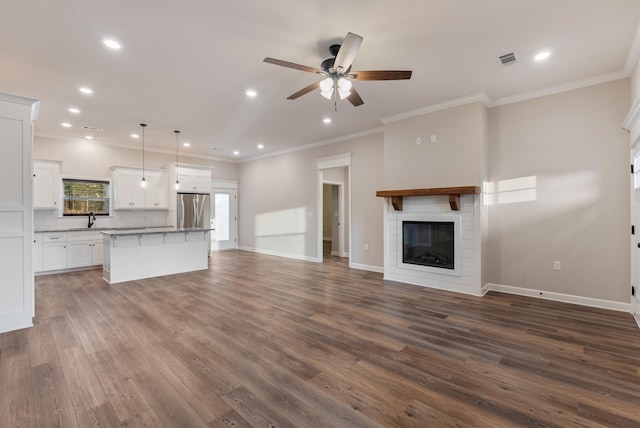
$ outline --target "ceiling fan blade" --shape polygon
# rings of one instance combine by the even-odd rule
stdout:
[[[375,71],[355,71],[348,74],[351,76],[353,76],[352,79],[357,80],[400,80],[410,79],[412,74],[412,70],[377,70]]]
[[[320,82],[316,82],[306,87],[287,97],[287,99],[294,100],[318,88],[319,88]]]
[[[307,66],[294,63],[276,59],[267,57],[263,60],[264,62],[285,67],[312,73],[321,73],[322,70]]]
[[[363,39],[361,36],[349,32],[346,36],[336,56],[334,64],[334,69],[339,70],[341,68],[343,72],[346,72],[352,64],[358,52]]]
[[[356,90],[352,87],[350,90],[351,94],[346,98],[351,102],[352,105],[356,107],[361,105],[364,103],[362,99]]]

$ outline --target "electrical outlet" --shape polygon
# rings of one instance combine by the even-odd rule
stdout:
[[[437,136],[438,135],[434,134],[432,135],[431,136],[431,143],[436,143],[437,141]]]
[[[364,244],[364,250],[367,251],[369,250],[369,246],[368,244]]]
[[[421,139],[422,138],[418,137],[416,139],[416,145],[421,145],[422,141],[421,143]]]
[[[554,261],[553,264],[553,269],[556,271],[560,271],[561,269],[561,262],[559,261]]]

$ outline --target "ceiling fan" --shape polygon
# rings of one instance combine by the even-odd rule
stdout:
[[[290,95],[287,99],[294,100],[316,89],[320,88],[322,95],[328,99],[333,99],[335,103],[339,99],[348,99],[354,107],[365,103],[352,85],[352,80],[403,80],[411,78],[412,70],[351,71],[351,66],[363,41],[363,37],[349,32],[344,39],[341,45],[333,45],[329,48],[332,58],[327,59],[322,62],[320,68],[316,68],[267,57],[264,62],[289,68],[322,75],[326,78],[314,83]]]

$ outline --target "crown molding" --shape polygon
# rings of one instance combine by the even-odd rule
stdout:
[[[359,132],[353,133],[338,137],[308,144],[278,151],[245,159],[238,161],[241,163],[248,162],[282,155],[294,152],[307,150],[313,148],[337,143],[350,140],[361,137],[384,132],[382,127],[377,127],[372,129]]]
[[[608,73],[558,85],[551,86],[543,89],[523,93],[501,98],[495,99],[489,107],[496,107],[519,102],[560,93],[608,82],[629,77],[629,74],[624,70],[619,70],[619,71]]]
[[[487,107],[491,107],[491,99],[484,93],[477,93],[469,96],[458,98],[418,109],[380,119],[383,124],[386,124],[419,116],[430,113],[464,105],[477,102],[480,102]]]
[[[627,132],[631,132],[638,122],[640,118],[640,98],[633,103],[633,104],[628,114],[623,123],[623,129],[627,131]]]

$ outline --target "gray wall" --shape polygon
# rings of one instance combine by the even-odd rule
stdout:
[[[489,208],[489,227],[488,278],[492,283],[621,302],[629,302],[630,273],[630,192],[628,134],[620,128],[629,108],[629,79],[623,79],[607,83],[494,108],[489,111],[490,138],[489,179],[494,191],[494,197]],[[555,259],[562,262],[562,271],[552,270]]]

